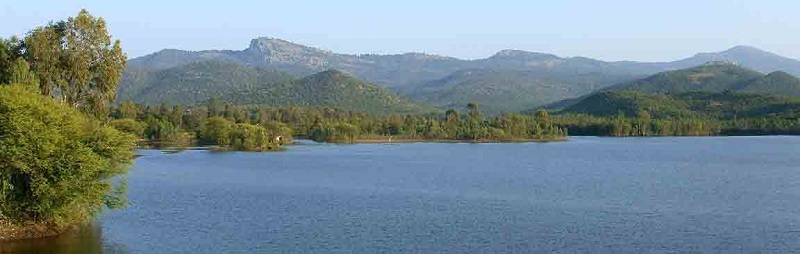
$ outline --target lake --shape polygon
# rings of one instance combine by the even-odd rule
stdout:
[[[698,252],[740,253],[800,251],[800,137],[631,138],[571,137],[569,142],[492,144],[428,143],[339,145],[307,142],[289,147],[286,152],[264,153],[190,151],[168,154],[144,149],[128,174],[130,207],[105,213],[95,224],[57,238],[3,244],[2,250],[51,253],[497,253],[561,252],[566,253],[675,253]]]

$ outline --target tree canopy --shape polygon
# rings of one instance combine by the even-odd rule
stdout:
[[[107,29],[104,19],[94,17],[85,10],[81,10],[76,17],[71,17],[64,21],[55,22],[33,29],[24,40],[23,48],[25,58],[30,64],[32,70],[37,74],[42,94],[57,97],[64,102],[80,108],[87,112],[100,116],[106,116],[108,104],[116,98],[117,86],[121,77],[126,61],[126,57],[121,48],[119,40],[113,40]]]

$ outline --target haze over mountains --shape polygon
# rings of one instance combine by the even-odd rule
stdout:
[[[213,96],[224,97],[229,93],[258,95],[246,92],[250,89],[263,89],[290,76],[298,78],[333,69],[363,80],[362,82],[388,88],[404,96],[438,107],[460,107],[471,101],[479,102],[488,113],[519,111],[569,98],[582,96],[601,89],[639,79],[659,72],[694,67],[712,61],[736,62],[739,66],[766,73],[780,71],[784,74],[800,75],[800,61],[750,47],[739,46],[717,53],[701,53],[688,58],[669,62],[642,62],[624,61],[610,62],[581,57],[561,57],[549,54],[506,49],[484,59],[466,60],[443,56],[415,53],[392,55],[360,55],[340,54],[271,38],[259,38],[251,41],[250,46],[243,50],[186,51],[169,49],[129,60],[128,67],[120,86],[119,98],[157,104],[159,100],[189,104],[202,102]],[[216,62],[222,69],[215,70],[198,62]],[[773,78],[786,80],[779,72]],[[301,105],[316,105],[317,103],[297,102]],[[775,82],[763,81],[774,86]]]

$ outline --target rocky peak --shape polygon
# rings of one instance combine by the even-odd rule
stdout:
[[[519,50],[505,49],[507,50],[502,50],[495,54],[492,58],[523,58],[527,59],[546,60],[559,59],[559,57],[555,55],[542,53]]]
[[[264,37],[251,40],[249,48],[245,51],[250,53],[252,58],[258,61],[273,63],[294,64],[298,64],[313,68],[320,68],[329,64],[328,57],[333,56],[332,52],[327,51],[305,46],[287,41],[279,39]]]

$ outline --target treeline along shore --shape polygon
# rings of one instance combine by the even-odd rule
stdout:
[[[350,143],[399,142],[497,142],[552,141],[565,140],[567,134],[564,129],[554,125],[545,110],[534,115],[512,114],[490,117],[484,117],[476,104],[468,104],[464,113],[451,109],[443,113],[435,113],[416,115],[394,115],[382,116],[323,107],[276,107],[240,106],[213,100],[204,105],[185,107],[178,105],[141,105],[128,101],[122,102],[112,115],[115,119],[110,122],[119,129],[138,136],[149,143],[173,146],[205,145],[236,150],[277,150],[281,144],[291,143],[294,136],[321,142]]]

